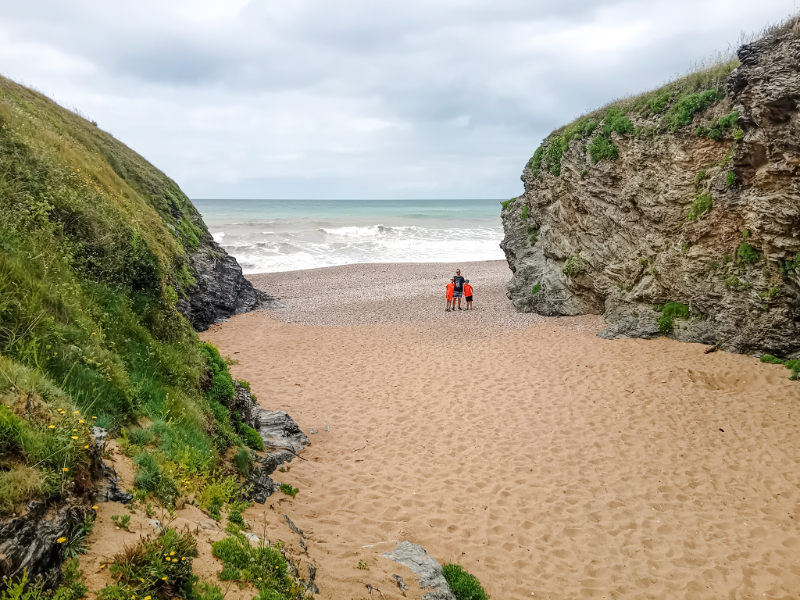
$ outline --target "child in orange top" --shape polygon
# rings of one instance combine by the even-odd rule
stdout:
[[[465,298],[466,302],[466,309],[469,310],[472,308],[473,292],[473,287],[469,284],[469,280],[465,280],[464,291]]]
[[[453,302],[454,284],[454,279],[451,278],[450,283],[446,287],[446,299],[447,301],[446,312],[451,312],[451,306]]]

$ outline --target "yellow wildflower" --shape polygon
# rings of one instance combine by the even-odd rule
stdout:
[[[96,416],[92,416],[92,419],[97,419],[97,417]]]
[[[73,432],[77,432],[77,429],[73,429]]]
[[[261,581],[262,579],[263,578],[259,577],[258,580]]]
[[[168,578],[165,576],[161,578],[163,579],[161,580],[167,581]]]
[[[68,539],[65,537],[61,537],[56,540],[58,544],[59,543],[62,543],[66,541]]]
[[[175,551],[171,551],[170,554],[170,556],[174,556],[175,555]]]
[[[52,429],[56,427],[53,425],[49,425],[49,427],[47,428]]]
[[[71,439],[76,440],[78,439],[78,436],[71,436]]]
[[[88,449],[89,447],[89,445],[85,445],[84,448],[84,449]]]
[[[80,419],[79,422],[80,424],[84,424],[82,423],[86,422],[82,419]]]
[[[66,467],[65,467],[61,469],[63,470],[61,471],[68,472],[69,469]]]
[[[150,597],[149,595],[145,597],[144,600],[151,600],[151,595]]]
[[[93,505],[92,508],[93,510],[97,510],[98,508],[98,506],[97,505]]]
[[[79,411],[75,410],[73,414],[79,414]]]

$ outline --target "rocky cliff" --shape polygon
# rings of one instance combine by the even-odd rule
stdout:
[[[513,274],[507,293],[518,310],[548,315],[605,314],[607,328],[599,335],[610,338],[668,335],[680,340],[716,344],[729,351],[756,354],[768,353],[791,358],[800,356],[800,45],[800,18],[795,18],[738,50],[738,58],[680,79],[660,89],[604,107],[549,135],[523,170],[524,195],[503,203],[504,240],[501,244]]]

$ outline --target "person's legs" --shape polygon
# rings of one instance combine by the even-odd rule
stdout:
[[[461,298],[459,295],[458,300],[458,310],[462,310],[461,305]]]

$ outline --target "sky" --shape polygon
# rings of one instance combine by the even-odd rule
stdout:
[[[132,3],[103,0],[0,0],[0,72],[79,112],[144,156],[178,183],[190,198],[380,199],[508,198],[522,193],[521,168],[549,132],[614,99],[657,87],[719,52],[729,52],[741,37],[800,11],[800,0],[669,0],[665,1],[509,0],[138,0]]]

